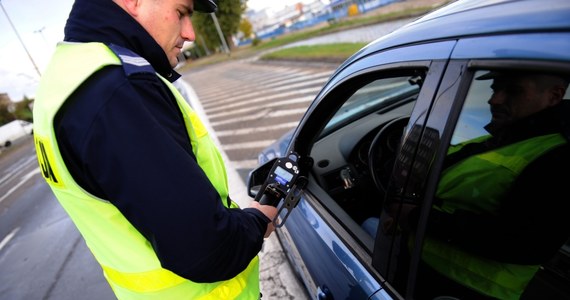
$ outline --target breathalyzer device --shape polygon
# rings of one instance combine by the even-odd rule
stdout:
[[[271,205],[278,208],[278,213],[273,222],[276,227],[281,227],[289,215],[291,211],[297,204],[300,198],[300,193],[302,189],[306,185],[307,181],[306,177],[300,176],[299,163],[299,155],[292,151],[289,155],[277,159],[271,169],[268,176],[261,189],[254,199],[263,205]],[[282,219],[281,223],[277,223],[277,218],[284,209],[287,209],[287,213]],[[278,207],[281,200],[284,200],[282,205]]]

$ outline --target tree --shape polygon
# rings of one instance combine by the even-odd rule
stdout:
[[[231,36],[238,32],[242,16],[246,8],[245,2],[238,0],[223,0],[218,2],[218,11],[215,13],[222,31],[225,37],[225,41],[231,49],[234,45]],[[221,49],[222,45],[216,28],[213,20],[211,14],[200,13],[196,13],[191,17],[197,37],[199,34],[203,39],[197,39],[196,43],[200,44],[205,43],[206,48],[213,49]]]
[[[14,120],[18,119],[27,121],[32,122],[33,120],[31,107],[34,100],[26,97],[21,101],[17,102],[7,101],[0,101],[0,124],[5,124]]]
[[[251,38],[253,33],[253,29],[252,25],[249,21],[249,20],[244,18],[241,22],[239,28],[239,32],[240,30],[243,34],[245,39]]]
[[[29,122],[33,122],[32,109],[31,111],[32,104],[33,106],[34,99],[31,99],[26,96],[23,100],[16,103],[16,106],[15,115],[17,119],[24,120]]]

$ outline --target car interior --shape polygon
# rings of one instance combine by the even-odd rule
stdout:
[[[353,228],[353,232],[361,238],[364,245],[371,251],[373,237],[364,235],[359,229],[368,218],[375,216],[382,208],[384,192],[397,152],[400,139],[419,92],[422,78],[414,69],[406,75],[376,79],[357,89],[344,103],[326,125],[312,149],[311,156],[314,160],[313,174],[320,185],[334,201],[337,206],[351,217],[345,224]]]

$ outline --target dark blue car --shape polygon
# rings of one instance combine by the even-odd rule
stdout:
[[[265,183],[277,159],[295,153],[302,185],[284,188],[289,202],[282,201],[277,233],[290,262],[311,296],[316,299],[485,299],[489,298],[570,299],[570,209],[570,193],[551,192],[562,187],[547,184],[539,177],[557,175],[568,182],[566,170],[539,164],[532,167],[542,172],[535,181],[509,185],[506,174],[521,175],[533,162],[521,157],[541,157],[542,153],[531,154],[535,149],[565,147],[570,135],[561,134],[552,142],[538,142],[513,156],[514,150],[479,156],[484,163],[501,164],[506,173],[480,174],[478,164],[473,164],[476,171],[449,176],[447,157],[457,148],[488,136],[490,119],[510,113],[490,108],[490,99],[501,92],[516,93],[518,88],[499,84],[501,76],[518,77],[522,74],[543,74],[567,84],[570,79],[570,0],[459,0],[435,11],[369,44],[339,66],[312,103],[297,128],[260,155],[260,166],[250,174],[248,185],[250,196],[265,192],[260,186]],[[452,191],[456,197],[469,196],[478,200],[468,207],[449,208],[440,186],[459,187],[481,178],[491,178],[475,184],[470,192]],[[519,195],[519,201],[505,212],[510,216],[501,219],[502,191]],[[468,211],[455,226],[436,226],[441,215]],[[570,98],[566,87],[560,96],[566,108]],[[514,133],[523,136],[533,131],[532,126]],[[539,194],[520,195],[525,189],[543,191]],[[561,109],[562,120],[570,120],[570,115]],[[559,151],[562,155],[561,166],[570,153]],[[494,196],[493,202],[479,194]],[[489,215],[487,222],[479,220]]]

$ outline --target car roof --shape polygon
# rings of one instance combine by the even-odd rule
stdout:
[[[367,45],[344,62],[339,70],[353,62],[372,53],[386,49],[413,44],[475,36],[530,32],[557,32],[570,30],[570,1],[566,0],[458,0],[425,15],[385,36],[381,37]]]

